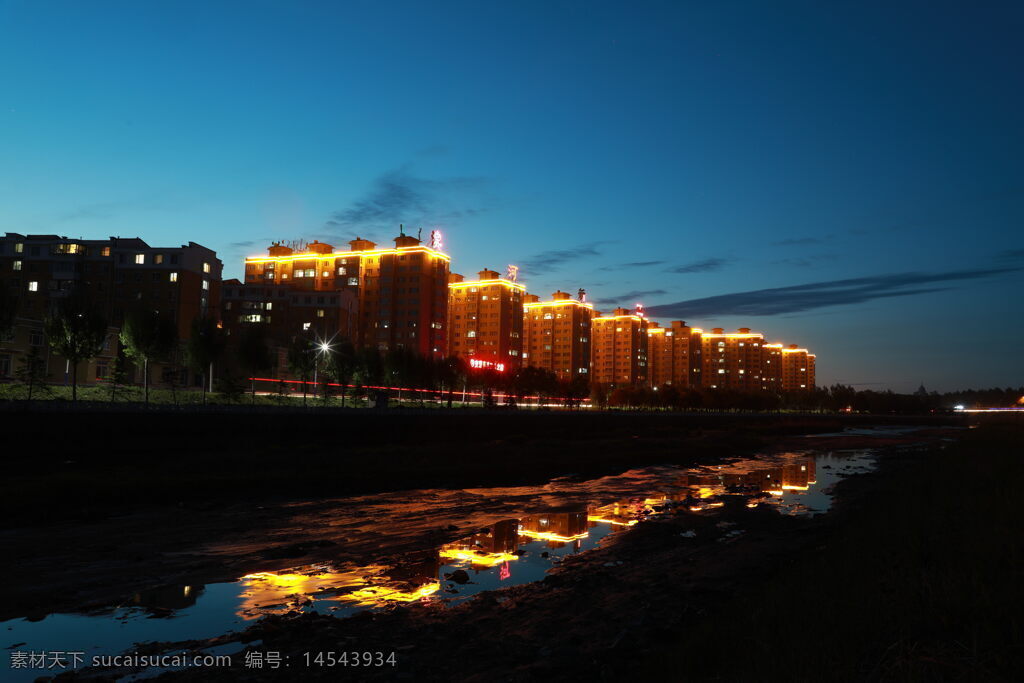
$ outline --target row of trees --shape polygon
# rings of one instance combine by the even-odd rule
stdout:
[[[288,347],[287,361],[290,374],[302,383],[304,404],[311,384],[322,397],[338,393],[344,406],[347,395],[365,395],[368,391],[382,389],[397,393],[397,397],[441,395],[450,407],[456,395],[469,393],[482,394],[484,405],[496,405],[498,395],[506,405],[515,405],[524,400],[542,403],[555,399],[570,407],[577,405],[588,395],[589,387],[582,381],[571,383],[560,381],[554,373],[538,368],[524,368],[509,372],[470,368],[465,359],[454,356],[439,358],[424,356],[412,350],[401,348],[380,351],[370,348],[357,349],[348,339],[324,345],[304,336],[297,336]]]
[[[614,407],[638,409],[702,410],[735,410],[768,411],[772,410],[843,411],[883,414],[917,414],[952,410],[959,405],[967,407],[1010,407],[1024,397],[1024,387],[1012,387],[942,393],[920,390],[912,394],[901,394],[890,391],[858,390],[848,385],[836,384],[829,387],[818,387],[811,390],[779,393],[765,391],[745,392],[726,389],[694,388],[677,388],[668,384],[657,389],[641,387],[612,388],[608,387],[594,387],[591,396],[594,405],[601,407]]]
[[[510,407],[525,400],[542,404],[553,400],[573,408],[589,395],[595,406],[641,409],[708,410],[771,410],[788,409],[885,413],[918,413],[951,409],[958,404],[973,407],[997,407],[1013,405],[1024,395],[1024,387],[940,393],[919,390],[913,394],[898,394],[891,391],[858,390],[841,384],[792,393],[742,392],[724,389],[663,387],[659,388],[591,386],[581,377],[570,383],[543,369],[528,367],[504,373],[483,369],[471,369],[462,358],[428,358],[408,349],[358,349],[347,339],[325,344],[308,335],[297,335],[287,344],[286,363],[290,375],[301,382],[304,406],[311,388],[324,399],[338,393],[344,406],[348,395],[364,395],[371,390],[385,388],[407,395],[442,394],[450,407],[455,395],[466,392],[482,393],[484,405],[497,405],[497,395]],[[142,307],[127,312],[120,327],[118,356],[111,377],[112,392],[125,380],[129,363],[141,369],[144,401],[149,404],[150,366],[154,363],[190,368],[202,380],[203,404],[218,365],[223,387],[231,387],[238,372],[250,379],[249,390],[255,401],[257,375],[275,370],[276,358],[261,326],[249,326],[229,344],[215,317],[196,318],[186,343],[180,344],[173,319],[158,311]],[[73,401],[77,401],[77,367],[99,355],[108,340],[108,321],[82,297],[73,295],[59,301],[43,324],[50,348],[68,361]],[[18,374],[29,388],[29,399],[35,387],[45,386],[41,358],[35,349],[23,359]],[[17,300],[0,296],[0,339],[11,333],[17,313]]]
[[[126,312],[118,337],[119,346],[111,378],[112,392],[127,379],[129,363],[138,366],[142,374],[144,400],[148,405],[151,374],[150,365],[154,363],[177,363],[181,360],[203,378],[204,400],[208,377],[214,363],[223,353],[225,346],[223,334],[214,318],[199,318],[194,321],[192,332],[183,350],[179,342],[176,325],[171,317],[154,309],[140,307]],[[77,401],[79,365],[98,357],[108,343],[109,322],[98,309],[82,296],[73,294],[56,302],[51,312],[43,321],[43,330],[50,348],[67,361],[73,402]],[[41,355],[34,346],[23,359],[17,374],[28,387],[30,401],[34,388],[44,386],[45,374]],[[3,296],[0,300],[0,337],[6,337],[12,332],[18,311],[17,299]]]

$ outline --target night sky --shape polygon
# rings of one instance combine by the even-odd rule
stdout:
[[[516,262],[531,293],[585,289],[602,310],[642,301],[657,320],[765,331],[771,341],[803,344],[819,355],[818,382],[902,391],[1024,384],[1024,303],[1024,4],[1017,2],[462,2],[48,2],[0,0],[0,231],[87,237],[138,236],[155,246],[195,241],[217,250],[228,277],[240,277],[243,256],[263,253],[269,239],[319,239],[343,247],[355,234],[388,243],[399,227],[443,230],[454,270],[466,275]]]

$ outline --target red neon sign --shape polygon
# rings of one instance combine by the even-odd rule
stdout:
[[[492,369],[501,372],[505,371],[505,363],[499,363],[477,359],[470,359],[469,363],[472,368],[483,369]]]

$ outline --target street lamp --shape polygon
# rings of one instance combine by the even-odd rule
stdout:
[[[332,349],[330,342],[322,340],[319,340],[314,349],[310,349],[311,352],[315,352],[317,355],[314,365],[314,371],[313,382],[315,388],[317,385],[317,374],[319,365],[320,355],[330,353]]]

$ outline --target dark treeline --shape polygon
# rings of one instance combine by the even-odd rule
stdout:
[[[370,348],[357,349],[349,340],[335,341],[328,346],[319,344],[310,337],[296,336],[287,347],[286,362],[288,375],[302,383],[304,398],[340,398],[343,406],[348,397],[367,397],[383,388],[398,399],[441,399],[451,405],[462,400],[464,393],[490,407],[557,402],[568,407],[575,407],[590,394],[586,381],[567,382],[560,380],[551,371],[529,367],[506,372],[472,368],[465,359],[454,356],[439,358],[423,356],[411,350],[401,348],[382,351]],[[275,370],[268,354],[263,363],[241,363],[240,370],[249,375]],[[279,381],[279,394],[290,390],[286,383]],[[239,353],[240,358],[259,355],[258,353]]]
[[[129,383],[127,369],[137,365],[148,404],[151,363],[162,364],[161,380],[165,386],[187,388],[184,370],[191,369],[205,397],[210,377],[217,377],[216,386],[222,395],[240,400],[247,390],[254,401],[258,384],[251,378],[287,375],[301,382],[304,403],[311,397],[329,399],[336,395],[344,406],[348,397],[369,397],[383,386],[399,399],[418,398],[446,401],[449,407],[464,396],[487,407],[558,404],[574,409],[588,396],[595,407],[624,409],[777,411],[784,410],[909,414],[952,410],[959,405],[969,408],[1011,407],[1024,399],[1024,386],[940,393],[921,390],[910,394],[858,389],[840,384],[796,392],[781,393],[766,391],[745,392],[728,389],[591,385],[581,376],[569,382],[542,368],[527,367],[504,372],[473,368],[462,358],[451,356],[445,358],[425,357],[409,349],[356,348],[349,339],[321,345],[312,336],[301,334],[289,340],[268,340],[261,327],[252,327],[238,338],[228,340],[213,318],[196,319],[189,339],[180,343],[168,318],[143,307],[126,313],[118,340],[118,355],[108,380],[111,402],[116,398],[118,388]],[[99,354],[108,324],[81,297],[70,297],[54,309],[46,321],[47,338],[53,350],[70,361],[73,401],[77,393],[77,366]],[[34,391],[46,391],[38,357],[27,356],[16,374],[30,401]],[[13,307],[0,306],[0,335],[8,331],[14,321]],[[285,382],[278,381],[277,393],[283,396],[291,390]]]
[[[805,391],[778,393],[766,391],[746,392],[727,389],[695,388],[679,388],[669,385],[655,389],[643,387],[597,387],[592,393],[592,398],[597,406],[643,409],[706,410],[792,410],[854,412],[885,414],[915,414],[952,410],[959,405],[969,408],[998,408],[1014,406],[1024,395],[1024,387],[958,391],[945,393],[918,391],[912,394],[901,394],[890,391],[858,390],[848,385],[836,384],[829,387],[820,387]]]

